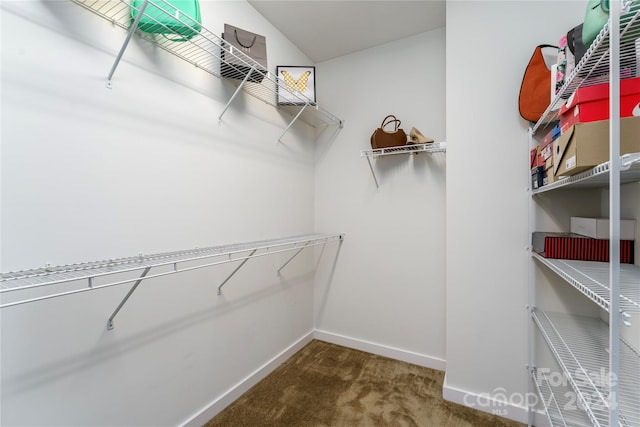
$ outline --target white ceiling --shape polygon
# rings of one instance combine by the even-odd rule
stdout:
[[[319,62],[428,31],[445,26],[445,0],[381,1],[376,0],[362,1],[308,0],[249,0],[249,3],[290,40],[315,63]]]

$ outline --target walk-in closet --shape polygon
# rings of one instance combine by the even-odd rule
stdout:
[[[0,425],[4,426],[231,426],[246,425],[421,426],[640,426],[640,118],[640,2],[636,0],[489,1],[1,0],[0,9]],[[522,110],[544,83],[543,109],[531,120]],[[525,94],[539,45],[541,81]]]

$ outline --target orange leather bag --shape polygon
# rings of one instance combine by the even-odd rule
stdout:
[[[519,95],[519,111],[521,116],[525,119],[532,122],[537,122],[549,105],[551,101],[551,72],[545,63],[542,51],[543,48],[557,48],[556,46],[543,44],[536,47],[534,52],[525,71]]]

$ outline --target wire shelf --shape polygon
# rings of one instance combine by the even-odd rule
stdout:
[[[282,109],[292,114],[314,127],[336,124],[342,127],[343,121],[298,91],[288,91],[285,81],[261,65],[192,19],[184,15],[179,20],[182,25],[198,35],[186,41],[173,41],[172,38],[184,39],[183,35],[161,22],[165,16],[175,20],[170,11],[177,9],[164,0],[149,0],[147,10],[153,6],[153,14],[141,13],[145,18],[156,22],[155,26],[165,27],[166,35],[148,33],[135,29],[136,33],[142,38],[172,54],[215,76],[237,82],[246,93],[271,105]],[[132,21],[132,9],[139,13],[139,8],[135,8],[126,0],[71,0],[74,2],[129,32]],[[277,93],[286,94],[286,99],[297,105],[282,107],[277,104]],[[224,76],[221,71],[224,63]]]
[[[609,327],[599,319],[588,317],[546,312],[534,310],[531,315],[561,367],[568,383],[575,393],[580,408],[584,408],[594,426],[609,426],[609,380],[616,381],[619,388],[619,395],[615,401],[620,411],[620,426],[640,427],[640,354],[623,339],[620,343],[620,370],[616,376],[609,376]]]
[[[610,283],[610,263],[548,259],[533,253],[534,258],[549,268],[609,313],[610,327],[599,319],[532,311],[532,318],[561,367],[578,403],[586,412],[588,419],[586,424],[597,426],[640,426],[640,353],[620,337],[620,323],[628,324],[629,314],[640,312],[640,267],[621,263],[619,275],[614,271],[614,283]],[[623,0],[619,17],[617,5],[612,10],[611,19],[600,32],[583,57],[570,73],[541,118],[530,130],[530,137],[542,130],[546,131],[558,121],[560,107],[575,94],[577,89],[635,77],[638,73],[636,40],[640,37],[640,3],[636,0]],[[533,195],[556,189],[575,188],[610,188],[610,171],[615,171],[611,198],[617,205],[619,197],[618,175],[622,184],[640,181],[640,153],[631,153],[612,160],[576,175],[563,178],[554,183],[532,190]],[[561,411],[552,405],[546,408],[552,425],[564,425]],[[610,28],[617,30],[619,21],[620,37],[610,38]],[[532,341],[530,328],[529,340],[530,354],[529,359],[532,364]],[[546,393],[542,382],[536,386],[541,394]],[[533,301],[534,291],[529,285],[529,302]],[[617,73],[610,76],[610,65],[612,58],[616,61],[611,68]],[[611,123],[612,129],[617,129],[617,123]],[[612,391],[617,392],[615,397],[608,394]],[[609,346],[610,338],[615,345]],[[617,382],[611,384],[610,378]],[[611,287],[617,290],[611,293]]]
[[[609,174],[610,162],[606,162],[591,169],[578,174],[561,179],[555,182],[532,191],[533,195],[552,190],[568,188],[609,188]],[[640,182],[640,153],[632,153],[621,156],[621,167],[620,178],[621,184],[625,184],[635,182]]]
[[[540,400],[545,410],[550,426],[555,427],[579,427],[590,426],[591,422],[586,412],[576,402],[574,398],[575,394],[567,385],[561,384],[550,385],[556,382],[554,378],[550,378],[545,371],[534,369],[532,373],[532,378]]]
[[[368,150],[361,150],[361,157],[375,158],[389,155],[406,154],[415,154],[423,152],[430,153],[435,153],[446,152],[446,142],[434,142],[436,143],[422,144],[410,144],[402,146],[383,148]]]
[[[610,305],[610,290],[609,263],[600,262],[556,259],[546,258],[533,251],[532,256],[597,304],[608,312]],[[623,312],[636,314],[640,312],[640,266],[625,264],[620,264],[620,307]]]
[[[610,25],[608,22],[603,28],[575,68],[567,78],[565,83],[560,89],[538,122],[531,128],[534,135],[540,127],[544,127],[558,120],[558,107],[566,102],[567,98],[580,87],[586,87],[609,82],[609,43]],[[620,79],[632,77],[636,75],[637,70],[635,41],[640,35],[640,2],[625,1],[628,10],[622,12],[620,16]]]
[[[285,238],[216,246],[107,260],[33,269],[0,274],[0,297],[2,297],[0,308],[4,308],[67,295],[129,283],[236,261],[243,261],[256,257],[306,248],[342,240],[344,236],[340,234],[311,234]],[[37,289],[41,294],[33,297],[28,293]],[[152,269],[163,270],[154,274],[146,274]]]
[[[446,142],[433,142],[435,143],[421,144],[409,144],[401,146],[382,148],[370,150],[361,150],[361,157],[365,157],[367,161],[377,189],[379,188],[379,184],[371,159],[390,155],[409,154],[416,154],[424,152],[432,154],[435,153],[446,152]]]

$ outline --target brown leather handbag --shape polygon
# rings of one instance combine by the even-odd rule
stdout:
[[[545,62],[542,52],[542,48],[553,48],[557,49],[557,46],[549,45],[539,45],[535,49],[533,54],[525,71],[519,95],[519,111],[521,116],[525,119],[531,122],[537,122],[550,104],[551,100],[551,72]]]
[[[399,146],[407,145],[407,136],[403,129],[400,127],[401,121],[397,119],[394,115],[388,115],[383,120],[381,126],[374,131],[371,137],[371,145],[373,149],[394,147]],[[394,127],[393,131],[388,131],[383,128],[389,125],[393,125]]]

